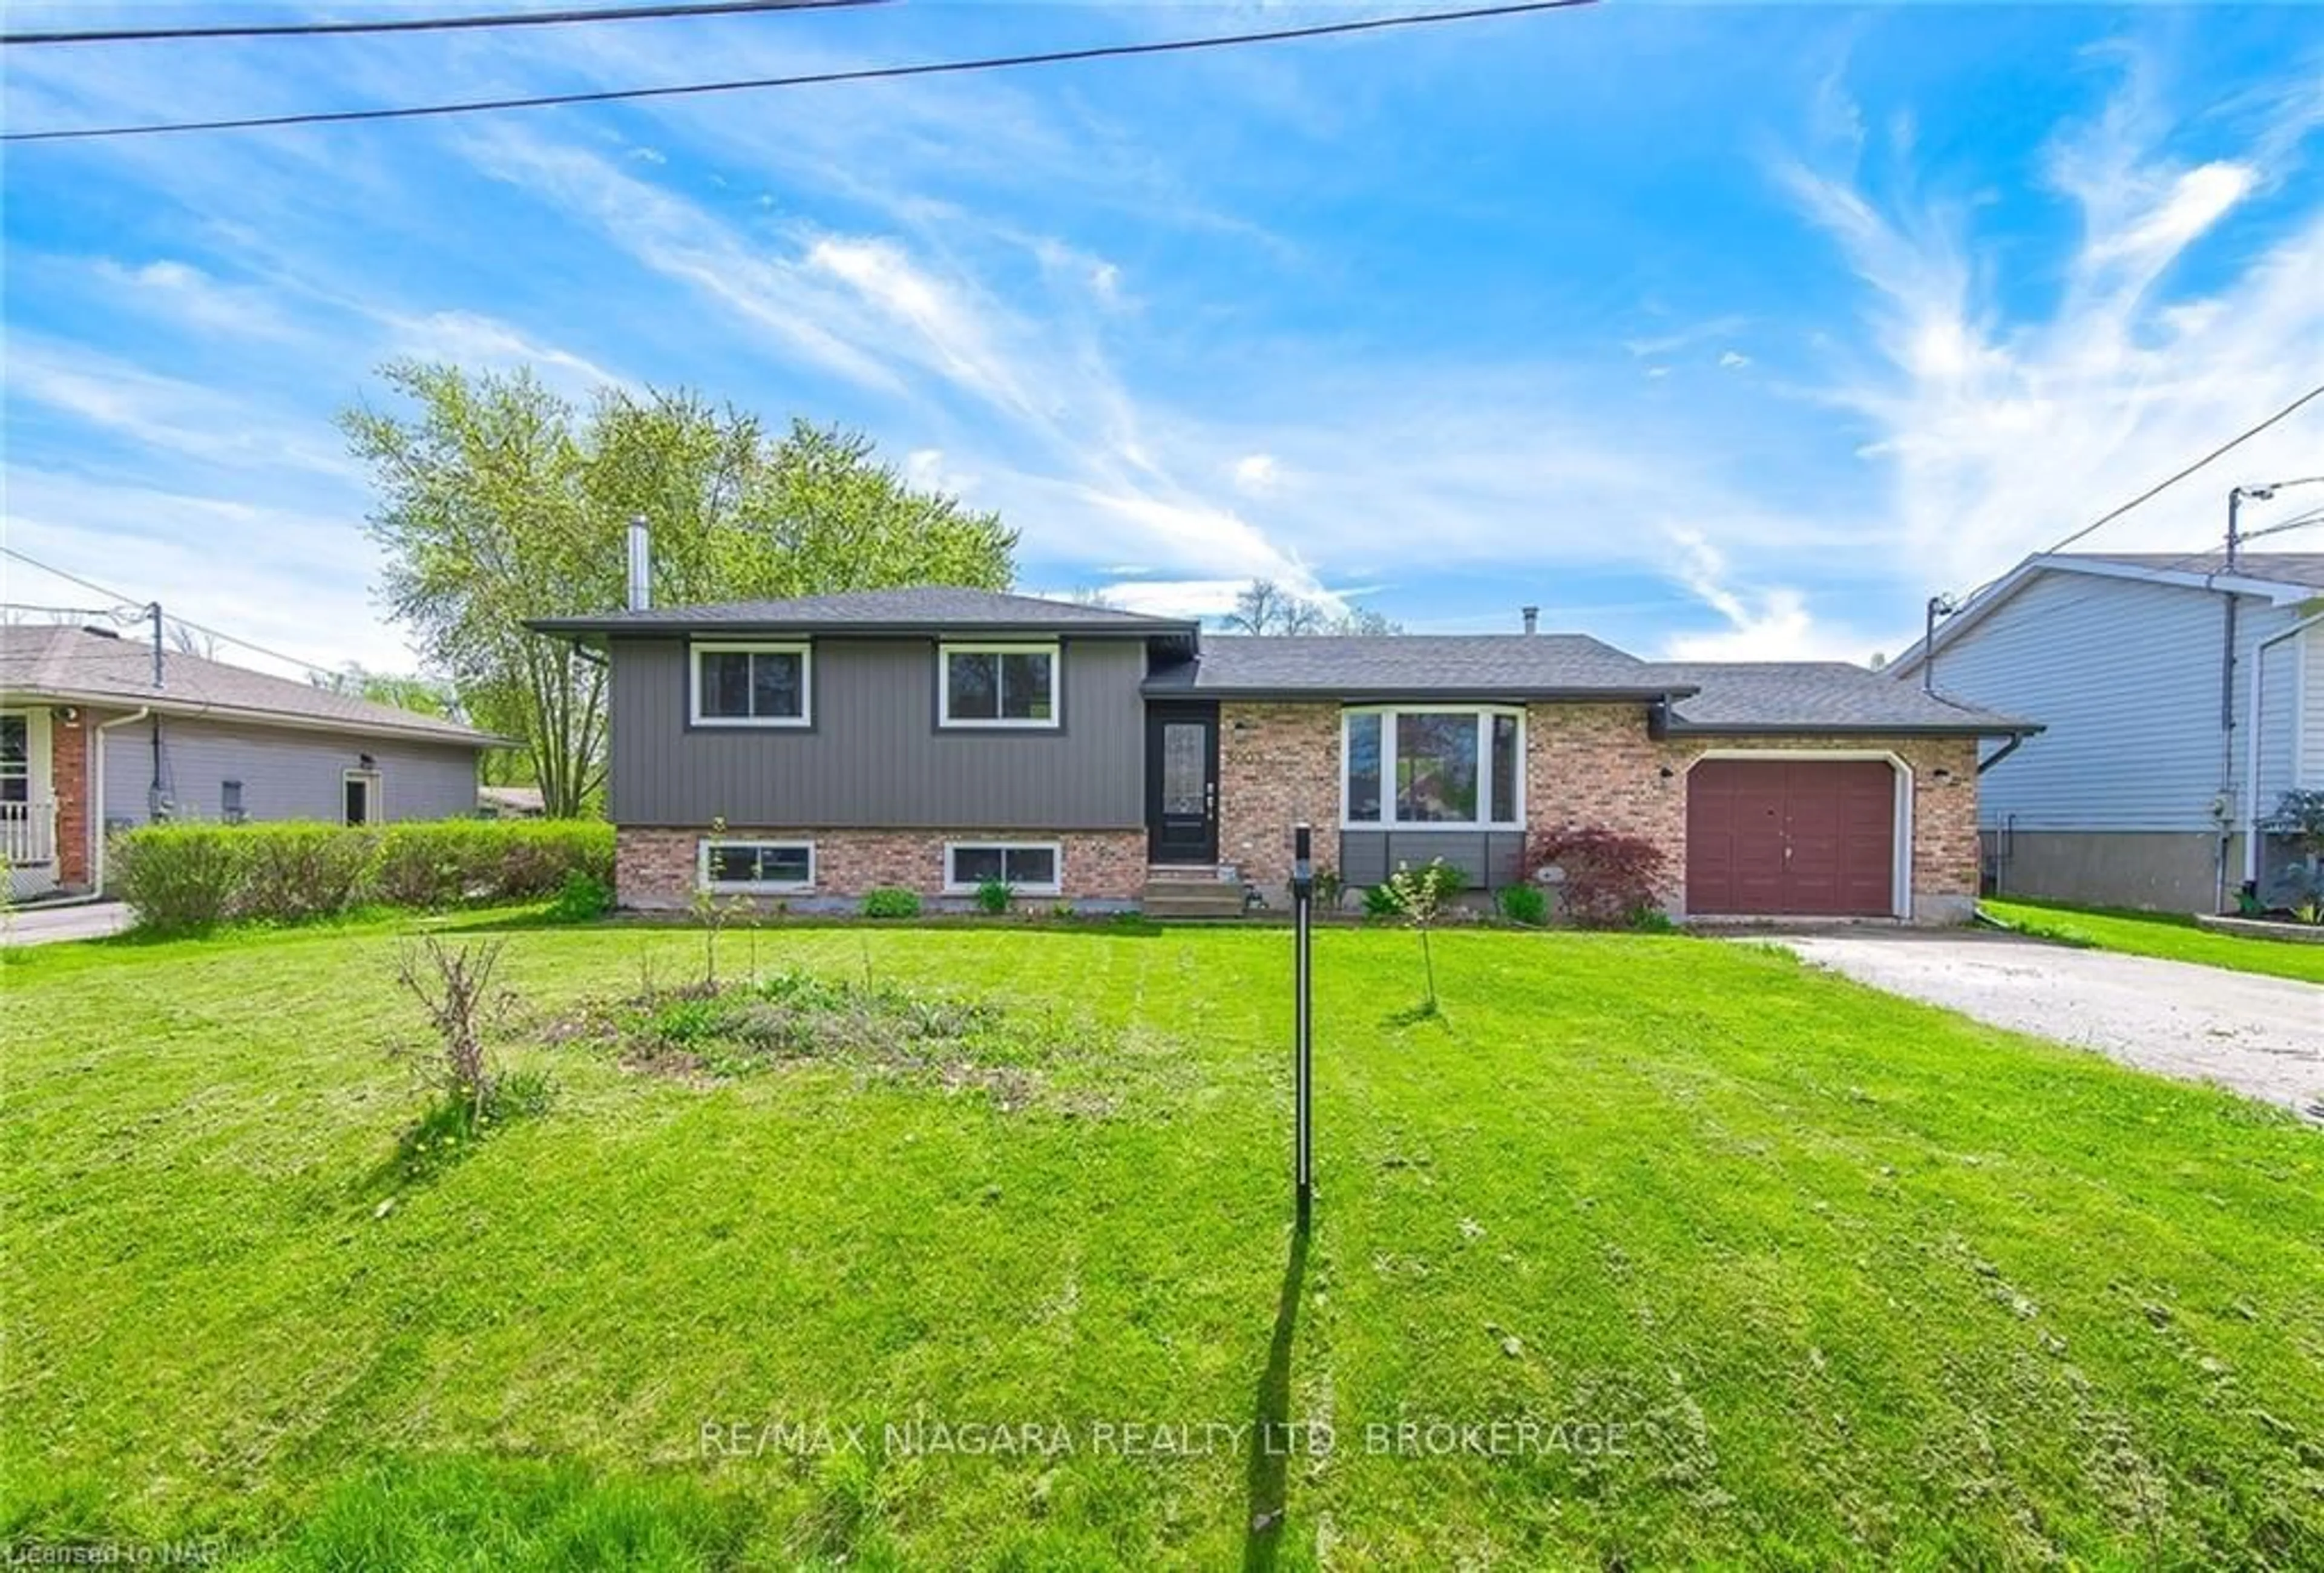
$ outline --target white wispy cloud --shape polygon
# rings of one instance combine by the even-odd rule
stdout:
[[[1719,614],[1728,625],[1714,631],[1674,635],[1665,642],[1664,652],[1670,659],[1701,661],[1777,660],[1866,660],[1874,649],[1870,636],[1851,626],[1834,626],[1812,615],[1803,591],[1791,586],[1738,588],[1725,556],[1699,531],[1682,528],[1669,533],[1676,561],[1674,578]]]
[[[164,375],[60,340],[18,331],[8,336],[8,392],[11,399],[46,408],[137,444],[176,454],[211,467],[306,471],[350,483],[360,478],[358,468],[345,456],[327,420],[263,406],[201,384]]]
[[[1875,433],[1865,451],[1885,487],[1884,525],[1933,588],[1978,583],[2156,481],[2305,391],[2324,356],[2324,213],[2312,205],[2233,253],[2213,253],[2193,283],[2173,284],[2227,217],[2257,192],[2307,170],[2302,138],[2284,132],[2282,107],[2245,128],[2244,153],[2191,162],[2172,150],[2184,119],[2163,93],[2155,62],[2134,56],[2108,107],[2089,124],[2061,129],[2046,160],[2051,187],[2080,217],[2080,236],[2062,270],[2066,283],[2047,310],[2011,310],[1998,259],[1976,241],[1968,206],[1911,193],[1880,204],[1852,176],[1786,164],[1777,173],[1810,219],[1835,239],[1875,298],[1866,318],[1879,360],[1847,368],[1830,396],[1862,417]],[[2223,491],[2236,479],[2314,469],[2319,424],[2295,421],[2250,444],[2231,460],[2108,527],[2092,547],[2198,550],[2219,537]]]

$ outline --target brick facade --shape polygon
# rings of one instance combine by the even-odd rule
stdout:
[[[1674,913],[1683,912],[1687,773],[1706,753],[1822,750],[1894,754],[1912,772],[1913,916],[1926,922],[1965,919],[1978,889],[1976,740],[1969,737],[1839,737],[1813,736],[1653,739],[1644,707],[1637,704],[1538,704],[1527,708],[1526,788],[1527,831],[1594,826],[1643,837],[1667,853],[1665,903]],[[1340,705],[1323,703],[1224,703],[1221,718],[1221,854],[1251,882],[1273,888],[1289,876],[1286,828],[1301,819],[1334,833],[1340,822]]]
[[[1341,816],[1340,754],[1342,710],[1336,703],[1224,703],[1220,707],[1219,823],[1221,860],[1239,866],[1246,882],[1270,889],[1287,884],[1291,873],[1287,828],[1304,819],[1328,842],[1336,833]]]
[[[816,847],[816,887],[809,895],[761,898],[763,903],[852,900],[876,887],[905,888],[934,899],[943,893],[946,842],[1055,842],[1060,846],[1063,898],[1079,902],[1129,902],[1143,893],[1148,841],[1145,831],[910,830],[775,828],[731,827],[716,834],[725,838],[809,841]],[[707,828],[618,828],[616,840],[616,891],[621,905],[638,910],[678,910],[689,905],[696,888],[699,842],[714,833]],[[1054,901],[1057,896],[1028,897],[1028,901]]]
[[[52,709],[49,712],[51,745],[50,788],[56,804],[55,829],[58,884],[71,890],[86,890],[91,878],[91,857],[89,763],[93,718],[77,710],[69,721],[64,709]]]
[[[1564,704],[1530,706],[1527,716],[1526,805],[1530,831],[1593,825],[1642,837],[1663,847],[1667,855],[1665,903],[1674,913],[1683,911],[1687,773],[1707,754],[1815,751],[1895,755],[1912,775],[1912,913],[1920,921],[1954,921],[1966,918],[1978,889],[1979,847],[1977,827],[1977,742],[1971,737],[1784,736],[1652,739],[1640,705]]]

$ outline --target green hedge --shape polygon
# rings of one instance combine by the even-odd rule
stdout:
[[[611,887],[613,864],[613,829],[596,821],[451,820],[369,828],[294,821],[231,826],[192,822],[144,827],[116,837],[109,854],[115,892],[132,907],[140,928],[161,930],[196,930],[231,921],[299,921],[376,904],[429,910],[556,897],[576,874]]]

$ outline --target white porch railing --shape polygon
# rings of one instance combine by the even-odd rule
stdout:
[[[11,869],[51,864],[55,858],[56,803],[52,800],[32,802],[0,802],[0,860]]]

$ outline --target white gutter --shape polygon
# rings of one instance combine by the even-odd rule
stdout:
[[[105,887],[105,857],[106,843],[104,827],[105,743],[106,732],[113,727],[134,724],[150,718],[153,708],[148,706],[96,725],[92,729],[95,744],[88,767],[89,811],[88,831],[92,839],[91,892],[100,895]]]
[[[2260,872],[2259,815],[2262,699],[2266,653],[2269,648],[2324,623],[2324,613],[2319,613],[2257,643],[2253,650],[2247,730],[2244,864],[2244,881],[2255,884]]]

